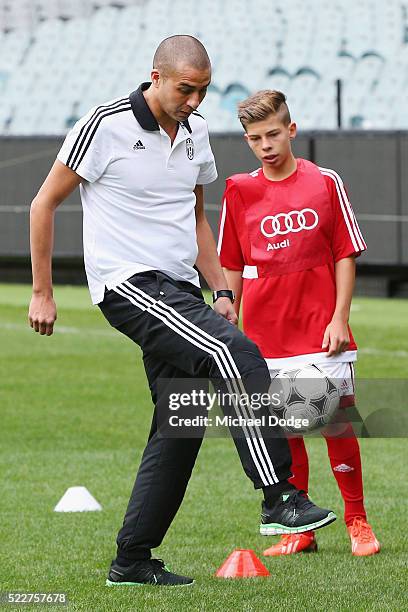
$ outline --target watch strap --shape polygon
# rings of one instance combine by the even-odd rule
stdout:
[[[218,298],[222,297],[226,297],[230,299],[232,303],[233,303],[235,299],[235,295],[233,291],[228,289],[223,290],[213,291],[213,302],[214,304]]]

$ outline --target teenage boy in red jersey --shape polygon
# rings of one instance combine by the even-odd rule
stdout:
[[[238,116],[245,130],[246,141],[263,166],[252,173],[235,175],[227,180],[220,223],[219,252],[229,285],[236,293],[236,310],[238,315],[242,295],[244,332],[259,346],[273,377],[281,370],[308,364],[315,364],[332,378],[341,379],[342,407],[354,405],[353,364],[357,356],[357,349],[348,322],[355,277],[355,259],[366,247],[341,179],[335,171],[320,167],[304,159],[295,159],[291,149],[291,141],[296,135],[296,125],[291,119],[285,96],[281,91],[259,91],[239,105]],[[380,545],[367,521],[364,505],[360,450],[352,427],[350,423],[340,436],[333,428],[324,432],[331,466],[345,504],[344,518],[351,539],[352,555],[363,556],[378,553]],[[292,484],[308,493],[308,457],[302,436],[289,439],[292,455]],[[317,549],[314,531],[301,534],[283,535],[279,543],[266,550],[264,554],[273,556]]]

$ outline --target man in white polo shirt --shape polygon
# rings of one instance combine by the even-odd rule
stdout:
[[[198,275],[193,267],[197,256],[197,245],[195,233],[195,215],[196,195],[190,186],[200,185],[197,190],[201,197],[201,185],[214,181],[217,177],[213,154],[210,147],[206,122],[194,111],[189,118],[180,111],[180,122],[173,138],[157,122],[146,101],[151,92],[149,83],[144,83],[129,96],[91,110],[74,128],[67,137],[58,155],[58,159],[84,179],[80,186],[84,213],[84,242],[86,270],[93,304],[103,302],[105,286],[110,290],[137,273],[158,268],[159,260],[161,270],[177,280],[184,280],[199,286]]]
[[[52,295],[51,262],[54,209],[79,185],[84,214],[84,251],[86,271],[93,304],[98,304],[109,323],[137,343],[143,351],[143,360],[155,407],[151,430],[122,527],[117,538],[118,549],[107,579],[108,586],[133,584],[192,585],[193,579],[169,572],[162,561],[151,558],[151,549],[159,546],[182,501],[201,442],[201,436],[171,437],[160,431],[160,417],[169,409],[166,383],[180,379],[211,378],[217,389],[231,391],[239,396],[269,391],[269,373],[257,347],[237,329],[232,292],[228,290],[216,251],[214,239],[204,213],[203,185],[214,180],[217,175],[205,120],[196,111],[211,80],[211,67],[207,52],[198,40],[189,36],[173,36],[160,43],[153,60],[152,83],[143,83],[134,93],[91,110],[67,136],[50,173],[33,202],[31,212],[31,234],[33,277],[33,293],[29,313],[30,325],[41,334],[52,335],[57,310]],[[291,458],[286,439],[278,427],[268,428],[245,424],[234,429],[234,440],[244,469],[256,488],[264,491],[262,522],[284,533],[298,532],[325,526],[336,519],[332,512],[317,507],[289,484]],[[214,311],[203,300],[195,264],[214,291]],[[254,415],[252,408],[239,401],[231,409],[248,424]],[[263,406],[255,416],[268,415],[268,408]]]

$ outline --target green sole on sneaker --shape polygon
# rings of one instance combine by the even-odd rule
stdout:
[[[121,586],[158,586],[156,585],[148,583],[128,582],[117,582],[111,581],[108,579],[106,579],[106,586],[110,587]],[[193,585],[195,581],[193,581],[193,582],[185,584],[178,584],[162,585],[158,585],[160,586],[181,587],[186,587],[191,586]]]
[[[298,527],[289,527],[278,523],[260,524],[260,534],[265,536],[272,535],[277,535],[290,534],[301,533],[309,531],[316,530],[325,526],[335,521],[337,517],[332,511],[325,518],[319,521],[306,525]]]

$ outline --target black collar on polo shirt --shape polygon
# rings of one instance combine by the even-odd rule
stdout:
[[[159,125],[157,121],[149,107],[145,98],[143,92],[150,87],[151,83],[149,82],[144,82],[133,92],[129,96],[132,110],[135,117],[143,129],[149,131],[159,131]],[[181,123],[185,126],[189,133],[193,133],[188,119]]]

